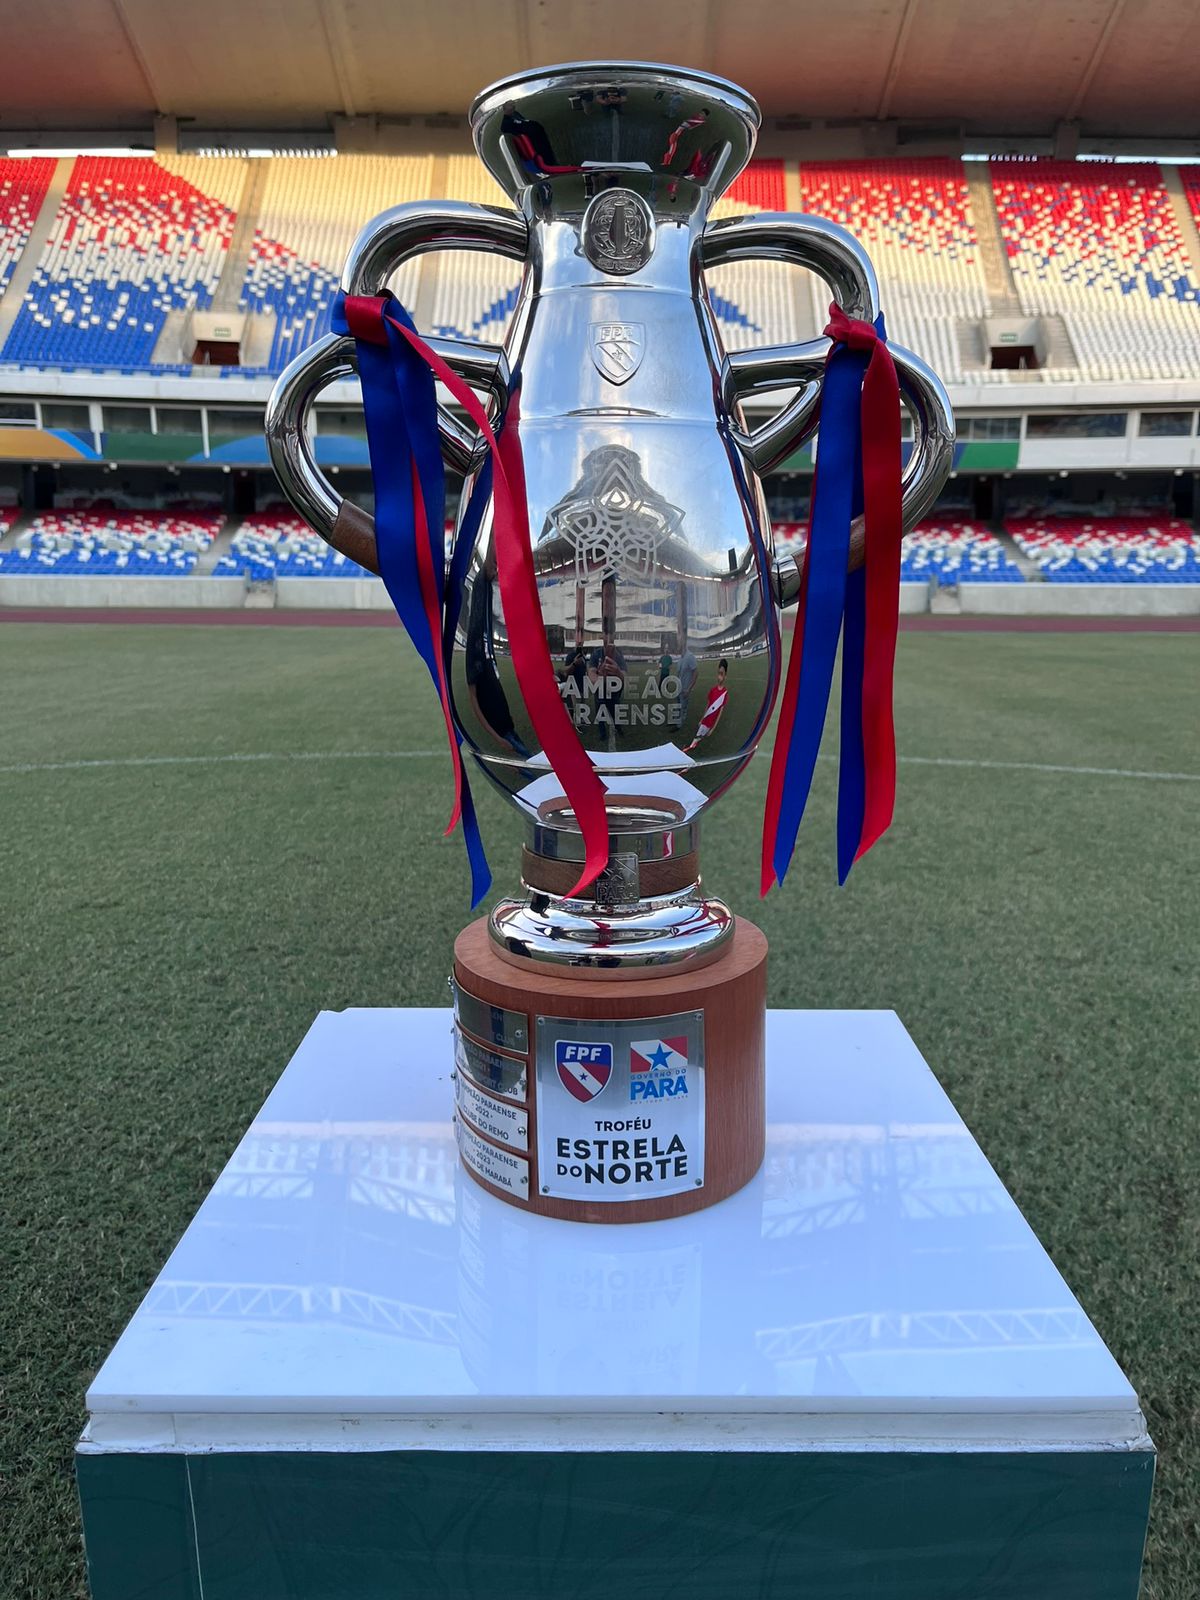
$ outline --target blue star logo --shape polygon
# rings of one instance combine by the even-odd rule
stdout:
[[[669,1054],[660,1041],[657,1048],[648,1058],[652,1070],[659,1071],[664,1071],[668,1068]]]

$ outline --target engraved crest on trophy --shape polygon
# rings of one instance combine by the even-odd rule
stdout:
[[[644,479],[636,453],[616,444],[595,449],[585,458],[583,474],[572,490],[550,509],[539,546],[557,537],[563,539],[573,552],[576,582],[585,583],[589,575],[611,573],[644,582],[655,576],[661,547],[681,532],[685,512],[652,488]]]
[[[642,323],[619,322],[606,322],[591,324],[591,350],[593,362],[602,376],[613,384],[623,384],[638,371],[645,349],[645,327]]]

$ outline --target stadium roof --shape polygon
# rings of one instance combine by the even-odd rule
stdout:
[[[52,0],[7,0],[0,68],[0,131],[148,129],[157,114],[197,128],[328,130],[334,119],[462,115],[477,89],[509,71],[561,60],[611,56],[678,62],[731,76],[756,94],[768,116],[863,124],[956,126],[963,136],[1050,135],[1064,124],[1101,139],[1196,139],[1200,93],[1200,4],[1187,0],[836,0],[479,0],[416,4],[409,0]]]

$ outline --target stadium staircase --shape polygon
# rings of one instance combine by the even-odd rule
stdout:
[[[1021,309],[1016,287],[1003,241],[987,162],[963,162],[969,198],[969,206],[976,230],[979,260],[992,313],[1001,315],[1019,314]]]
[[[1038,319],[1046,343],[1046,371],[1068,370],[1078,370],[1080,364],[1065,317],[1056,313],[1044,313]]]
[[[223,523],[215,539],[199,555],[193,570],[196,576],[209,576],[220,559],[230,552],[233,536],[240,523],[240,518],[227,518]]]
[[[447,261],[444,255],[439,258],[437,252],[427,252],[420,256],[416,264],[416,283],[411,310],[414,320],[419,328],[432,326],[435,312],[439,269]],[[449,159],[446,154],[437,153],[432,157],[431,172],[431,195],[449,194]]]
[[[237,216],[221,276],[213,296],[212,307],[213,312],[233,312],[238,310],[254,244],[259,215],[262,208],[268,175],[268,163],[262,159],[252,159],[247,161],[247,172],[240,200]]]
[[[1161,170],[1165,189],[1167,193],[1183,247],[1187,253],[1194,277],[1200,282],[1200,233],[1184,185],[1181,169],[1177,166],[1163,166]]]
[[[15,507],[2,507],[0,511],[0,551],[14,549],[22,532],[27,528],[31,520],[30,516],[19,513],[14,517]]]
[[[1009,558],[1020,571],[1026,582],[1039,583],[1044,581],[1044,574],[1040,565],[1031,557],[1025,553],[1001,523],[991,523],[989,527],[994,536],[1005,550]]]

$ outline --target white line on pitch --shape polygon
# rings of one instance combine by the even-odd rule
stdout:
[[[1200,773],[1185,773],[1027,762],[1012,762],[986,759],[912,756],[898,755],[898,763],[905,764],[1004,770],[1165,781],[1200,781]]]
[[[397,760],[435,758],[446,753],[444,748],[384,751],[263,752],[83,759],[59,762],[31,762],[0,765],[0,774],[13,774],[113,768],[201,765],[238,763],[313,762],[349,760]],[[1177,772],[966,758],[901,755],[897,758],[900,764],[1074,775],[1171,782],[1200,782],[1200,773]],[[837,760],[834,755],[825,755],[822,760]]]
[[[443,750],[290,752],[228,753],[205,755],[187,755],[84,759],[56,762],[35,762],[0,765],[0,773],[28,773],[113,768],[223,764],[227,763],[316,762],[342,760],[391,760],[432,757],[445,754]]]

